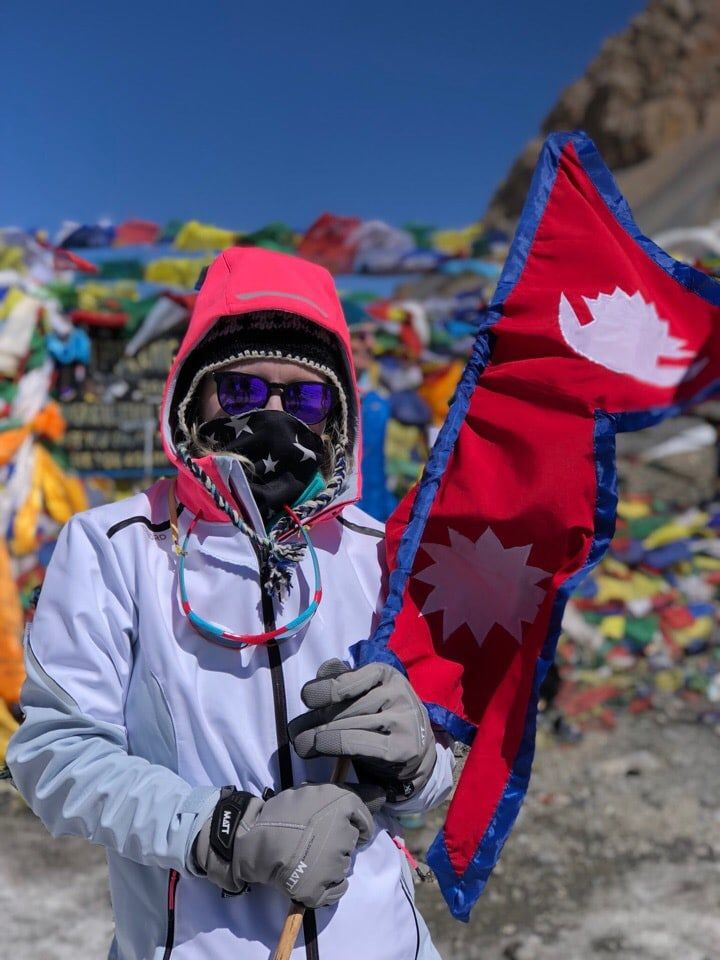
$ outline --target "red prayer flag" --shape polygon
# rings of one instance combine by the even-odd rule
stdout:
[[[138,220],[127,220],[117,226],[113,243],[115,247],[143,244],[152,244],[156,243],[161,233],[161,229],[159,225],[150,221]]]
[[[298,255],[322,265],[333,273],[352,273],[357,246],[356,234],[361,222],[359,218],[338,216],[325,212],[307,230],[297,250]]]

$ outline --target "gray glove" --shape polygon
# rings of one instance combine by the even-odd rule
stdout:
[[[374,830],[371,811],[352,790],[331,784],[317,784],[284,790],[266,801],[231,787],[224,787],[213,815],[202,827],[193,846],[194,867],[227,892],[240,893],[251,883],[269,884],[309,907],[324,906],[338,901],[347,889],[352,854],[356,845],[368,842]]]
[[[424,786],[431,776],[437,758],[435,741],[426,708],[416,695],[407,679],[396,669],[386,664],[373,663],[351,671],[338,659],[322,663],[316,679],[304,684],[301,693],[302,701],[311,709],[288,724],[289,735],[299,756],[305,759],[322,755],[352,757],[359,781],[381,785],[391,803],[408,799]]]

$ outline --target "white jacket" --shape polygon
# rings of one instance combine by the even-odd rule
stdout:
[[[33,622],[26,634],[27,680],[21,697],[26,719],[9,743],[7,762],[19,790],[53,834],[78,834],[107,847],[116,935],[109,957],[119,960],[267,960],[277,941],[290,901],[262,884],[237,897],[225,897],[209,880],[194,875],[187,866],[191,845],[226,784],[260,795],[268,787],[276,791],[307,781],[328,782],[334,764],[326,758],[304,761],[294,754],[287,735],[287,721],[305,710],[299,691],[332,656],[356,664],[356,645],[370,635],[383,598],[382,529],[351,503],[359,498],[359,476],[352,470],[339,496],[307,521],[321,570],[323,597],[317,613],[303,631],[287,640],[236,650],[218,646],[196,633],[180,606],[177,564],[169,526],[166,478],[131,498],[76,514],[63,528],[48,567]],[[309,556],[294,569],[292,592],[283,604],[262,603],[257,559],[249,538],[236,528],[178,456],[173,433],[187,359],[222,316],[262,309],[296,312],[336,336],[346,367],[346,382],[355,385],[348,333],[330,274],[303,259],[252,248],[224,250],[209,269],[180,348],[169,372],[160,413],[160,430],[167,457],[177,468],[180,543],[193,515],[199,518],[188,545],[185,582],[194,612],[238,634],[258,634],[291,620],[307,607],[314,582]],[[336,906],[310,911],[308,944],[300,940],[293,960],[414,960],[425,927],[415,913],[402,856],[379,816],[373,841],[356,852],[347,892]],[[207,456],[197,461],[227,499],[236,488],[240,509],[259,534],[265,530],[239,460],[226,456]],[[439,803],[451,789],[452,751],[438,745],[438,760],[429,784],[401,807],[410,812]],[[357,423],[357,391],[347,399],[351,420]],[[353,463],[360,462],[360,431],[356,432]]]
[[[299,690],[324,660],[335,656],[354,664],[354,645],[369,636],[380,599],[380,525],[354,506],[311,529],[322,575],[324,598],[308,629],[275,647],[280,664],[271,669],[268,646],[229,650],[206,641],[191,627],[180,608],[176,568],[167,516],[167,478],[141,494],[75,515],[62,530],[48,569],[27,641],[28,680],[23,691],[24,723],[11,741],[7,759],[15,783],[53,835],[78,834],[107,847],[116,935],[110,957],[126,960],[267,960],[277,940],[289,901],[273,888],[256,886],[248,893],[230,899],[208,881],[191,875],[186,865],[190,845],[218,799],[218,788],[229,783],[259,795],[267,787],[281,789],[276,711],[272,685],[283,684],[289,719],[304,711]],[[348,891],[336,907],[316,910],[318,957],[402,960],[416,957],[418,935],[411,893],[401,874],[403,856],[379,816],[374,840],[356,853]],[[257,563],[248,539],[228,524],[199,521],[190,540],[186,574],[189,598],[197,612],[238,632],[257,633],[263,631]],[[438,761],[430,784],[402,807],[409,811],[430,807],[445,798],[451,786],[451,751],[438,745]],[[284,622],[298,613],[314,583],[308,558],[300,565],[296,584],[277,619]],[[303,761],[291,750],[293,783],[329,781],[332,763],[322,759]],[[167,908],[170,870],[179,872],[174,913]],[[185,508],[178,516],[181,540],[191,516]],[[305,957],[302,934],[292,958]]]

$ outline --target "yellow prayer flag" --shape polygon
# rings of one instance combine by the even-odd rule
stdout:
[[[481,236],[483,229],[482,223],[475,223],[463,228],[455,229],[438,230],[433,233],[431,239],[432,246],[436,249],[451,256],[466,256],[470,254],[474,240]]]
[[[688,626],[672,632],[673,639],[682,646],[685,646],[693,640],[704,638],[710,636],[713,631],[715,623],[714,618],[709,616],[701,616]]]
[[[180,250],[218,250],[233,245],[238,232],[191,220],[183,225],[174,240],[174,246]]]
[[[7,293],[0,304],[0,320],[6,319],[17,305],[26,298],[26,294],[17,288],[11,288]]]
[[[594,599],[596,603],[602,604],[610,600],[628,601],[645,597],[652,597],[664,592],[668,589],[667,584],[662,578],[649,576],[637,572],[632,578],[625,580],[601,575],[596,578],[598,590]]]
[[[210,258],[199,258],[195,259],[183,258],[161,258],[147,264],[145,271],[145,279],[150,282],[180,287],[184,289],[193,289],[202,269],[210,263]]]
[[[620,518],[627,520],[639,519],[650,515],[651,511],[650,505],[646,501],[633,499],[631,500],[620,500],[617,509],[617,513]]]
[[[642,545],[648,550],[656,548],[678,540],[690,537],[696,530],[704,528],[709,520],[709,515],[705,513],[698,513],[690,521],[683,523],[672,522],[659,527],[645,538]]]
[[[625,634],[626,622],[626,618],[621,615],[610,615],[603,618],[600,622],[599,629],[602,634],[609,639],[616,640],[622,640]]]

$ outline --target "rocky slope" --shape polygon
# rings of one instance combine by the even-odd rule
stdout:
[[[653,232],[675,226],[709,222],[720,215],[720,109],[715,105],[720,103],[720,0],[652,0],[621,34],[608,38],[582,78],[569,85],[545,119],[539,135],[528,143],[491,201],[486,217],[489,224],[512,230],[522,207],[540,146],[547,133],[560,130],[583,129],[593,138],[609,166],[615,172],[643,230]]]

